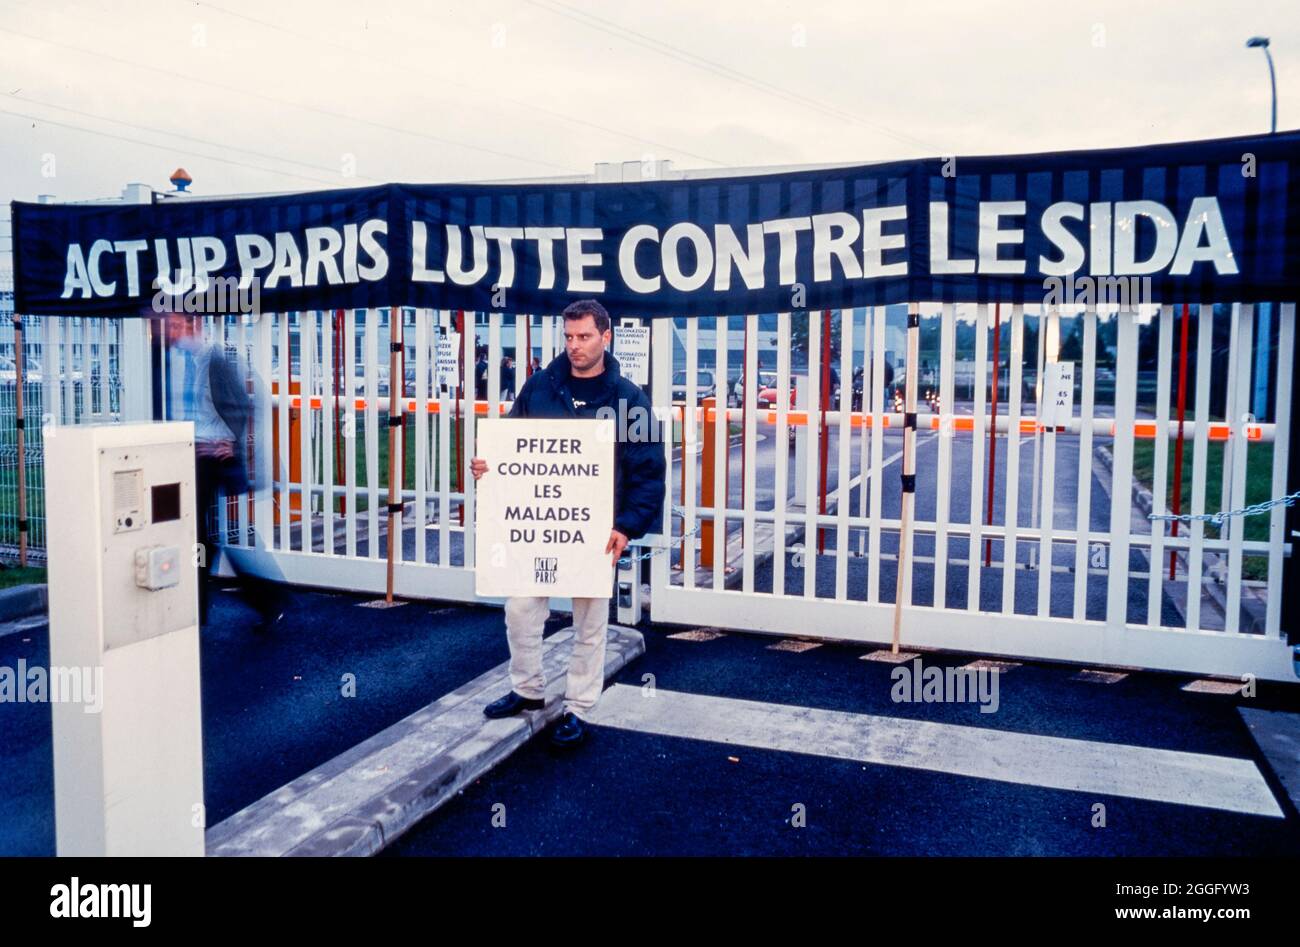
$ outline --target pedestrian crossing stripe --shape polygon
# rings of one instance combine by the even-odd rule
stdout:
[[[1254,762],[1247,759],[934,722],[712,696],[615,684],[605,692],[588,719],[595,725],[652,734],[915,769],[1051,789],[1116,796],[1278,818],[1285,816]]]

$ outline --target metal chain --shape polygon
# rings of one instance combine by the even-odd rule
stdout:
[[[1300,498],[1300,490],[1289,495],[1264,501],[1238,510],[1205,514],[1170,514],[1152,513],[1148,515],[1148,520],[1189,523],[1195,521],[1203,521],[1219,526],[1232,517],[1257,515],[1267,512],[1277,506],[1292,507]]]
[[[670,551],[680,543],[697,535],[704,523],[700,523],[688,533],[684,533],[680,536],[672,537],[664,545],[653,548],[647,552],[640,552],[629,555],[625,554],[622,558],[636,562],[646,560]],[[672,506],[673,515],[685,515],[684,507]]]

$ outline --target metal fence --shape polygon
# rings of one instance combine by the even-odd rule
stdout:
[[[47,436],[56,436],[58,425],[120,421],[123,385],[119,366],[123,323],[114,319],[55,319],[29,316],[23,319],[24,349],[23,403],[29,558],[39,564],[45,557],[44,441]],[[18,492],[16,329],[13,320],[11,292],[0,292],[0,556],[12,561],[18,554],[19,533]]]

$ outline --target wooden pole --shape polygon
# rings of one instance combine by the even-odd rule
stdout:
[[[455,326],[460,338],[460,351],[457,356],[461,361],[460,383],[457,393],[457,409],[453,416],[457,463],[454,469],[454,489],[463,493],[464,489],[462,470],[464,466],[463,451],[464,451],[463,426],[465,419],[464,400],[467,383],[473,385],[476,380],[473,375],[475,368],[473,357],[465,357],[466,344],[464,310],[457,310]],[[459,525],[464,526],[465,505],[463,498],[458,511]],[[471,322],[471,335],[475,331]]]
[[[718,419],[717,396],[702,399],[701,404],[703,417],[702,430],[703,441],[701,483],[701,507],[714,507],[715,517],[704,521],[700,528],[701,541],[699,565],[703,568],[713,568],[713,538],[717,512],[715,500],[716,428]],[[720,423],[727,424],[725,413]],[[687,461],[684,457],[683,470]],[[688,404],[685,410],[691,410]],[[724,471],[724,483],[727,478]]]
[[[400,399],[403,377],[400,373],[400,356],[404,348],[402,337],[402,324],[403,314],[400,307],[395,306],[390,309],[390,360],[388,432],[389,451],[388,466],[388,510],[386,603],[393,603],[394,583],[395,538],[401,527],[401,508],[398,473],[398,441],[403,415]]]
[[[1182,478],[1185,437],[1184,432],[1189,350],[1189,304],[1183,303],[1180,336],[1179,378],[1177,392],[1177,414],[1178,426],[1175,447],[1172,506],[1173,515],[1181,514]],[[1170,551],[1170,580],[1174,580],[1176,576],[1177,549]],[[1178,536],[1178,521],[1171,521],[1171,536]]]
[[[16,413],[18,534],[19,542],[19,562],[22,567],[27,567],[27,538],[28,534],[25,465],[24,365],[24,330],[21,315],[15,314],[13,320],[15,335]]]
[[[910,302],[907,326],[907,342],[902,464],[902,485],[899,548],[893,630],[892,653],[897,654],[900,646],[902,613],[908,548],[908,533],[915,490],[916,393],[919,338],[919,304]]]
[[[818,513],[825,515],[827,507],[829,446],[828,442],[827,409],[830,399],[831,323],[830,310],[823,310],[822,316],[820,386],[819,439],[819,496]],[[821,555],[825,553],[825,529],[819,526],[817,530],[817,554]]]

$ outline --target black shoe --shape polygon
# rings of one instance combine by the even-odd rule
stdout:
[[[541,710],[545,705],[544,700],[525,698],[511,690],[507,695],[487,705],[484,709],[484,713],[487,717],[495,719],[514,715],[523,710]]]
[[[572,713],[565,713],[551,731],[550,739],[552,744],[562,747],[572,747],[582,742],[586,732],[586,727],[582,720]]]

